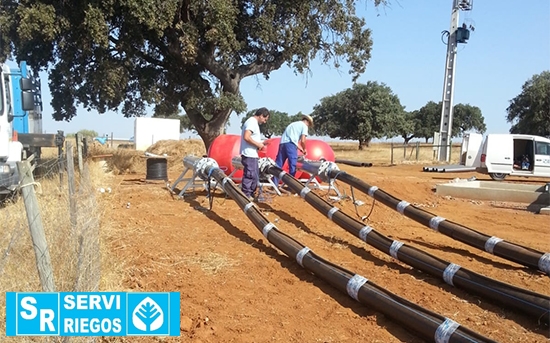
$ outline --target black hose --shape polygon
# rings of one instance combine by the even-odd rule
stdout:
[[[550,253],[545,253],[526,247],[506,241],[494,236],[489,236],[477,231],[433,214],[427,211],[418,208],[405,201],[398,199],[375,186],[371,186],[359,179],[344,172],[331,171],[329,177],[338,179],[358,189],[391,208],[398,211],[407,217],[435,230],[454,239],[503,258],[546,273],[550,275]]]
[[[372,167],[373,164],[369,162],[359,162],[350,160],[336,159],[335,158],[335,163],[344,164],[352,166],[361,167]]]
[[[263,215],[254,203],[250,202],[237,186],[225,174],[222,170],[216,167],[206,167],[206,173],[218,181],[229,196],[234,199],[254,225],[261,231],[268,241],[274,245],[288,256],[295,259],[305,269],[311,272],[341,291],[346,293],[359,302],[380,312],[411,330],[427,341],[456,343],[490,342],[494,341],[458,324],[453,321],[438,314],[423,308],[383,289],[365,278],[327,261],[317,255],[307,247],[282,232]]]
[[[344,213],[306,187],[299,181],[276,166],[270,166],[266,172],[278,177],[294,191],[299,194],[307,202],[320,212],[326,215],[335,223],[377,249],[411,266],[434,276],[441,278],[448,284],[491,299],[506,307],[510,307],[520,311],[543,323],[548,324],[550,319],[550,297],[488,278],[453,263],[448,262],[413,247],[387,237],[377,232],[371,227],[355,219]],[[337,171],[338,177],[345,173]]]

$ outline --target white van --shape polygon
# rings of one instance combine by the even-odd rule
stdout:
[[[502,180],[508,175],[530,177],[550,177],[550,139],[538,136],[518,134],[488,134],[483,142],[479,159],[474,165],[481,172],[488,173],[493,180]]]

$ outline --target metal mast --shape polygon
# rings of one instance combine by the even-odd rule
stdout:
[[[453,0],[450,30],[448,36],[447,49],[447,53],[442,101],[442,110],[440,126],[438,156],[438,161],[450,161],[450,155],[452,132],[453,110],[454,82],[457,47],[458,43],[465,43],[469,37],[469,30],[464,26],[459,28],[459,12],[472,10],[473,0]]]

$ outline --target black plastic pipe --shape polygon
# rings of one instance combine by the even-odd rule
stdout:
[[[360,162],[356,161],[339,159],[335,159],[335,163],[343,164],[352,166],[361,167],[372,167],[373,164],[369,162]]]
[[[353,273],[320,257],[308,248],[291,237],[283,233],[261,213],[254,203],[250,202],[228,176],[218,167],[204,162],[202,171],[196,174],[208,182],[212,177],[218,182],[229,196],[236,201],[239,206],[256,227],[260,230],[266,239],[289,257],[295,259],[300,266],[316,275],[340,291],[344,292],[357,301],[381,313],[415,332],[425,340],[438,343],[442,342],[457,343],[488,342],[496,342],[465,327],[450,319],[423,308],[380,287],[362,276]]]
[[[456,264],[448,262],[399,241],[391,239],[377,232],[371,227],[349,216],[313,192],[299,181],[275,165],[267,166],[267,172],[279,178],[313,207],[346,230],[377,249],[411,266],[429,274],[443,279],[448,284],[495,301],[504,307],[509,307],[521,311],[536,320],[548,325],[550,320],[550,297],[527,290],[495,280],[489,278],[464,268]]]
[[[351,186],[356,188],[365,193],[389,207],[399,212],[409,218],[432,229],[461,242],[503,258],[546,273],[550,275],[550,253],[545,253],[513,243],[504,240],[495,236],[489,236],[421,209],[403,200],[397,198],[375,186],[371,186],[358,178],[339,170],[327,170],[325,177],[332,179],[338,179]],[[301,164],[300,168],[311,173],[315,174],[321,164],[320,162],[310,162]]]

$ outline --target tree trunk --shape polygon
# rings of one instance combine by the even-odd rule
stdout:
[[[364,150],[364,149],[369,147],[371,139],[369,137],[368,139],[360,140],[359,141],[359,150]]]
[[[214,139],[223,134],[225,134],[225,126],[230,115],[232,110],[230,109],[219,113],[216,113],[212,119],[208,122],[203,123],[203,125],[198,125],[194,123],[196,131],[202,139],[205,145],[207,152]]]

